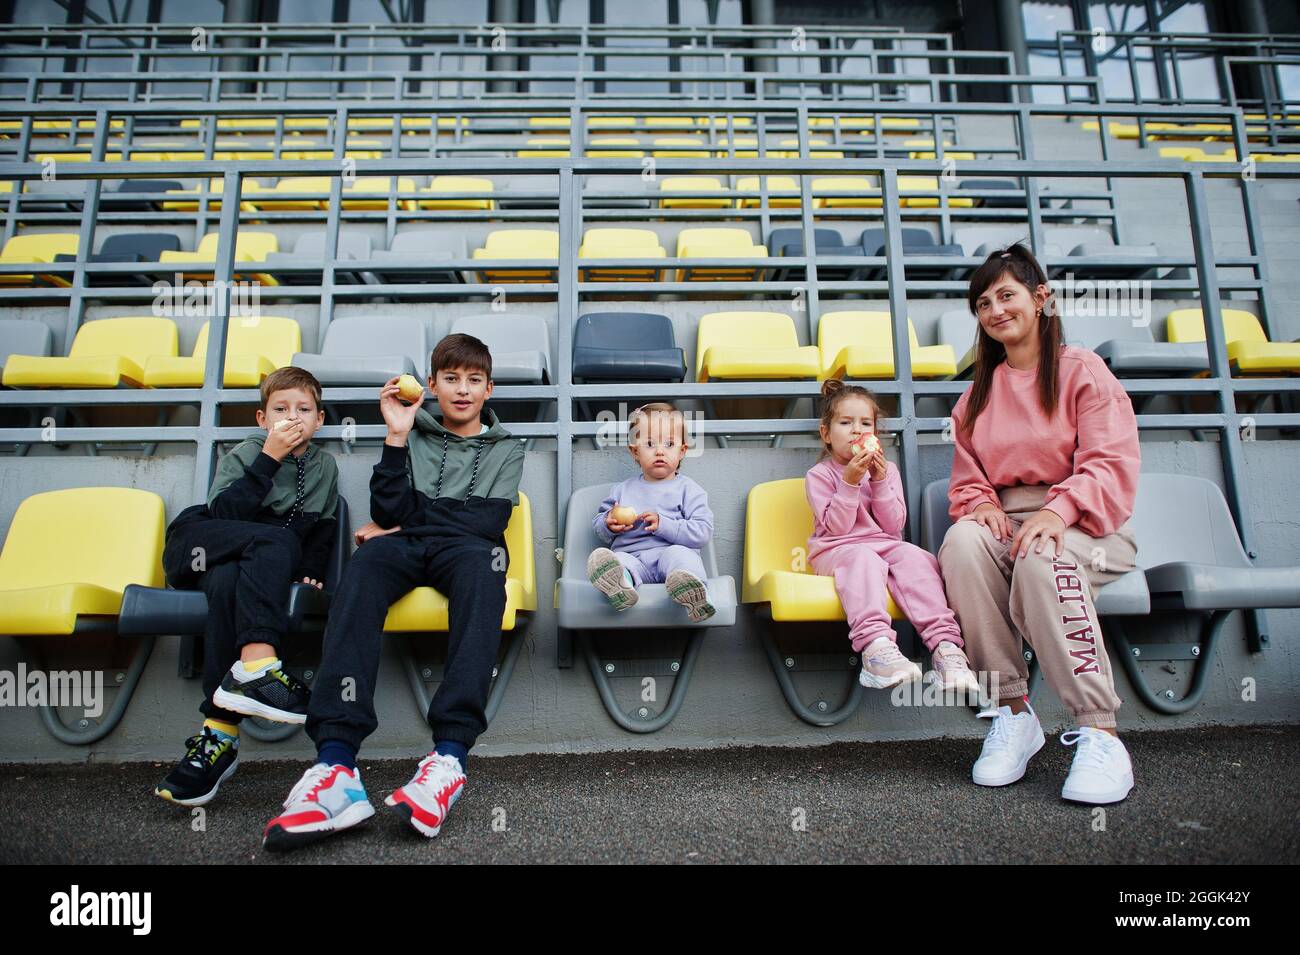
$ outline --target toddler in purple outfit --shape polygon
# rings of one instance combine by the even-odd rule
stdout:
[[[677,473],[688,446],[684,415],[669,402],[656,402],[637,408],[629,418],[628,437],[630,454],[642,473],[613,486],[594,517],[593,530],[607,545],[592,551],[587,564],[588,577],[617,610],[626,610],[638,601],[636,588],[643,583],[665,583],[669,598],[685,607],[689,620],[699,623],[716,613],[709,601],[700,549],[712,537],[713,519],[706,493],[693,479]]]

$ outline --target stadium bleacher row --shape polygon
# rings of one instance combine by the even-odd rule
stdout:
[[[1256,540],[1241,493],[1241,425],[1246,412],[1270,440],[1293,442],[1300,424],[1300,344],[1269,300],[1257,184],[1297,179],[1290,112],[1260,114],[1233,107],[1041,106],[883,100],[642,102],[592,103],[580,89],[570,102],[476,101],[482,70],[444,71],[438,82],[465,82],[470,93],[445,103],[240,101],[233,72],[214,101],[95,99],[104,82],[184,93],[186,81],[133,72],[76,80],[91,103],[44,102],[64,72],[25,86],[26,106],[0,97],[0,442],[33,461],[77,447],[152,458],[160,444],[194,449],[194,500],[203,499],[220,446],[246,434],[241,417],[267,373],[288,363],[311,369],[326,387],[326,444],[376,442],[384,432],[373,416],[346,433],[341,420],[395,373],[422,374],[439,335],[464,330],[488,343],[511,430],[557,458],[555,497],[562,561],[537,561],[531,499],[523,494],[510,526],[506,642],[491,705],[499,707],[530,621],[554,622],[560,665],[571,665],[573,636],[582,642],[602,703],[619,726],[639,733],[663,728],[679,711],[707,628],[737,626],[739,609],[752,610],[768,661],[793,712],[819,727],[847,720],[862,693],[820,710],[803,702],[773,626],[843,621],[831,580],[790,568],[790,549],[805,544],[811,523],[799,478],[748,484],[740,593],[712,548],[705,555],[719,614],[704,627],[684,626],[663,594],[646,593],[634,617],[615,618],[585,580],[591,508],[608,487],[573,474],[577,445],[601,435],[600,413],[621,402],[661,397],[704,409],[698,435],[732,457],[797,436],[811,449],[817,383],[831,376],[868,382],[881,394],[908,493],[908,537],[936,552],[946,520],[942,482],[923,483],[919,447],[939,437],[970,372],[974,322],[964,302],[965,279],[990,250],[1025,237],[1055,278],[1138,288],[1150,312],[1142,322],[1061,304],[1068,339],[1100,353],[1132,394],[1144,434],[1216,434],[1227,488],[1187,475],[1144,474],[1138,509],[1140,571],[1104,589],[1099,602],[1130,678],[1151,710],[1183,713],[1203,696],[1216,641],[1230,611],[1300,606],[1300,571],[1255,566]],[[0,632],[25,637],[24,651],[40,658],[40,638],[102,631],[138,640],[114,709],[100,722],[75,730],[46,710],[44,724],[64,743],[101,740],[122,717],[157,637],[202,633],[203,595],[165,590],[159,564],[167,508],[156,488],[83,488],[29,495],[17,508],[0,559]],[[627,713],[591,633],[625,628],[686,632],[669,701]],[[1172,700],[1150,690],[1120,621],[1168,610],[1204,618],[1187,694]],[[212,311],[181,317],[150,311],[157,285],[186,282],[254,285],[260,307],[241,315],[219,294]],[[1126,178],[1183,199],[1166,242],[1129,241],[1121,193]],[[446,599],[422,587],[392,607],[386,629],[399,635],[446,630]],[[1235,192],[1246,239],[1216,250],[1207,193]],[[294,630],[320,629],[329,598],[297,585],[286,613]],[[831,82],[939,90],[945,74],[878,73]],[[1042,147],[1044,134],[1097,143],[1097,154],[1061,160]],[[91,413],[112,407],[167,412],[143,427]],[[42,545],[67,533],[71,521],[88,544],[69,559]],[[426,686],[408,642],[396,646],[417,701]],[[1009,89],[1067,81],[1007,73],[997,79]],[[351,547],[344,519],[329,582],[336,580]],[[773,72],[769,88],[827,80]],[[1262,616],[1247,624],[1255,647],[1268,642]],[[37,411],[60,422],[54,439],[35,424]],[[264,94],[293,74],[256,77]],[[1261,164],[1244,178],[1237,155]],[[552,607],[536,597],[554,582]]]

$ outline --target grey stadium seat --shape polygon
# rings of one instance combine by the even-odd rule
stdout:
[[[1084,316],[1067,314],[1062,317],[1066,341],[1094,351],[1103,358],[1116,376],[1140,377],[1150,375],[1189,375],[1208,370],[1208,357],[1205,343],[1175,343],[1155,341],[1149,326],[1135,325],[1127,316]]]
[[[281,252],[267,254],[265,261],[269,269],[282,284],[315,285],[320,281],[320,271],[325,259],[326,232],[322,229],[301,234],[297,239],[291,253]],[[372,254],[372,244],[369,236],[360,231],[340,229],[338,236],[336,260],[368,262]],[[366,281],[370,277],[365,273],[346,272],[341,268],[336,270],[336,276],[343,280]],[[315,266],[315,271],[294,273],[275,271],[277,266]]]
[[[733,577],[719,575],[715,548],[711,539],[701,550],[710,601],[717,612],[710,619],[696,624],[687,619],[684,609],[669,598],[665,584],[644,584],[638,588],[638,603],[630,609],[616,612],[587,578],[586,562],[590,552],[603,544],[592,530],[592,520],[613,482],[584,487],[573,492],[567,508],[563,545],[563,562],[556,589],[557,623],[561,631],[577,631],[582,635],[592,676],[606,710],[620,726],[634,732],[652,732],[667,724],[676,714],[684,698],[704,633],[709,628],[734,626],[738,598]],[[591,631],[625,631],[619,636],[631,639],[628,630],[665,629],[686,631],[687,644],[680,662],[669,699],[660,713],[634,717],[624,712],[614,697],[605,666],[589,636]],[[646,660],[647,673],[667,672],[656,666],[671,662]],[[619,671],[621,677],[642,675]]]
[[[352,315],[334,318],[327,326],[321,353],[295,353],[291,363],[312,372],[325,387],[336,387],[381,385],[396,374],[408,373],[423,381],[429,356],[424,324],[414,317],[383,315]]]
[[[546,321],[538,315],[502,315],[489,313],[462,317],[455,320],[450,330],[451,334],[463,333],[475,336],[488,346],[492,356],[492,377],[495,382],[519,384],[539,384],[550,383],[550,339]]]
[[[427,268],[421,271],[388,272],[381,267],[387,265],[410,266],[428,266],[436,262],[460,261],[469,259],[465,234],[446,228],[434,229],[415,229],[396,233],[389,250],[372,252],[371,261],[378,280],[388,284],[440,283],[464,283],[463,270],[451,268]]]
[[[956,378],[965,377],[973,367],[974,351],[978,322],[966,307],[942,312],[938,322],[937,340],[939,344],[946,344],[952,347],[957,359],[957,367]]]

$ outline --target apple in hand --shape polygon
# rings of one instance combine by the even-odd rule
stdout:
[[[637,513],[635,509],[629,506],[618,505],[611,509],[611,517],[616,523],[624,525],[631,525],[637,520]]]
[[[850,444],[850,450],[855,457],[864,451],[875,452],[880,450],[880,443],[877,437],[873,434],[864,437],[858,441]]]
[[[399,377],[397,384],[399,390],[398,397],[404,401],[412,404],[418,401],[425,392],[424,386],[413,375],[404,374]]]

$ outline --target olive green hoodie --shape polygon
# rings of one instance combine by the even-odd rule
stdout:
[[[383,528],[401,526],[407,532],[445,524],[431,513],[436,499],[439,508],[481,511],[483,519],[473,531],[494,538],[502,533],[518,496],[524,458],[523,444],[502,427],[491,408],[484,407],[479,417],[486,430],[468,438],[449,432],[436,417],[422,408],[416,412],[415,423],[404,448],[385,444],[371,479],[371,518]]]

